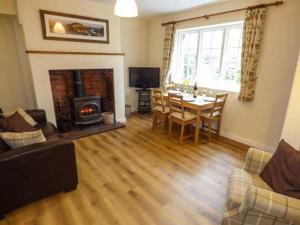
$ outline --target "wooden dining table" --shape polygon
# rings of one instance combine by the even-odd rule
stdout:
[[[197,98],[187,97],[185,98],[184,96],[183,101],[183,106],[188,109],[190,109],[196,112],[196,117],[195,132],[194,143],[197,144],[199,143],[200,126],[201,122],[201,112],[208,109],[212,108],[214,104],[215,98],[209,97],[197,96]],[[164,96],[167,101],[168,95],[167,91],[164,95]]]

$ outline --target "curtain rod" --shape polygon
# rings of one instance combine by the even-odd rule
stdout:
[[[221,15],[225,14],[230,13],[241,11],[244,11],[248,9],[252,9],[263,8],[273,6],[278,6],[283,4],[283,1],[276,1],[276,2],[265,4],[261,4],[247,7],[233,10],[220,12],[219,13],[215,13],[207,15],[185,19],[175,21],[165,22],[167,23],[162,23],[162,26],[165,26],[169,24],[175,24],[183,22],[195,20],[204,18],[207,19],[208,19],[213,16]]]

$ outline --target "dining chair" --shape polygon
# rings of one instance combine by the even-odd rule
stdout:
[[[212,108],[201,112],[201,118],[202,126],[201,130],[203,131],[205,127],[207,130],[208,142],[212,141],[211,140],[212,131],[213,131],[216,133],[218,139],[219,138],[222,119],[223,110],[227,99],[228,93],[225,93],[221,94],[217,94]],[[215,129],[212,127],[213,123],[217,123],[217,129]]]
[[[195,136],[192,134],[184,136],[185,126],[190,125],[190,129],[195,122],[196,120],[196,115],[191,112],[185,110],[183,103],[183,96],[169,93],[168,96],[168,101],[170,109],[169,122],[169,138],[171,138],[172,133],[172,129],[173,123],[175,123],[181,126],[180,136],[179,139],[179,143],[182,144],[184,139]]]
[[[174,90],[176,88],[176,84],[175,83],[171,83],[169,84],[165,84],[165,91],[167,92],[169,90]]]
[[[162,91],[157,89],[151,89],[152,108],[153,114],[153,129],[157,127],[158,124],[161,124],[161,130],[164,131],[166,121],[170,112],[169,106],[166,103],[164,99]],[[160,123],[158,123],[158,116],[160,119]]]

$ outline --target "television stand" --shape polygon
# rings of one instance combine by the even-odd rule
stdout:
[[[151,106],[150,89],[140,89],[135,91],[138,92],[138,112],[146,113],[150,113],[151,111]]]

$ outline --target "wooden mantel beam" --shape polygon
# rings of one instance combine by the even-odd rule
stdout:
[[[125,56],[125,53],[121,53],[105,52],[83,52],[65,51],[57,51],[39,50],[26,50],[25,52],[28,54],[57,54],[62,55],[60,54],[71,55],[99,55],[116,56]]]

